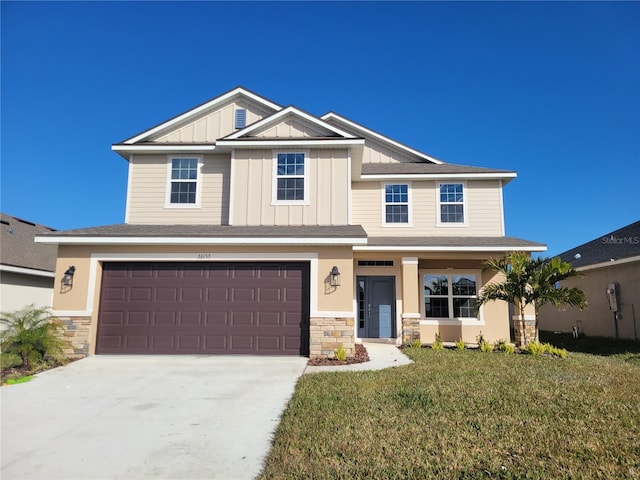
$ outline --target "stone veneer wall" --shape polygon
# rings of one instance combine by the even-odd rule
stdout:
[[[402,344],[408,344],[416,340],[420,340],[420,318],[402,318]]]
[[[535,323],[535,319],[529,319],[525,318],[524,323],[525,323],[524,332],[522,326],[522,322],[519,316],[515,315],[513,316],[514,330],[514,335],[515,337],[514,342],[517,347],[521,347],[525,346],[525,332],[526,334],[526,339],[527,343],[534,341],[536,338]]]
[[[349,358],[355,355],[354,318],[310,318],[310,358],[335,358],[335,351],[341,343]]]
[[[71,346],[63,351],[69,358],[74,359],[85,358],[89,353],[89,342],[91,327],[91,317],[56,317],[52,320],[59,322],[64,327],[63,339],[69,342]]]

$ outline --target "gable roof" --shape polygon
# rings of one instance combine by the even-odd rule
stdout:
[[[221,140],[231,140],[249,136],[262,130],[266,127],[274,125],[288,116],[292,116],[326,130],[332,132],[334,136],[346,138],[358,138],[350,133],[326,122],[301,109],[292,105],[290,105],[285,108],[255,123],[235,132],[225,137]]]
[[[33,239],[38,234],[55,232],[57,230],[5,214],[0,213],[0,240],[1,244],[0,255],[0,269],[4,270],[43,276],[52,276],[55,269],[57,250],[57,246],[36,244]]]
[[[335,122],[345,125],[347,128],[352,130],[363,136],[369,136],[383,143],[397,148],[431,163],[440,164],[444,163],[443,161],[438,159],[423,152],[419,151],[368,128],[334,112],[329,112],[319,118],[330,123]]]
[[[279,111],[283,107],[243,87],[238,86],[191,109],[175,116],[170,119],[159,124],[118,143],[128,145],[145,141],[154,134],[167,129],[179,123],[186,122],[196,117],[202,112],[216,107],[236,96],[243,96],[259,103],[272,110]]]
[[[607,263],[612,264],[618,261],[640,256],[640,220],[566,251],[558,255],[562,260],[571,263],[574,268],[579,269]]]

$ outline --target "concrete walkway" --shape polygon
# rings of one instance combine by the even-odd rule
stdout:
[[[367,350],[370,360],[369,362],[349,365],[327,366],[307,366],[304,373],[333,372],[367,371],[372,370],[378,370],[405,365],[413,363],[413,361],[403,354],[399,348],[394,344],[362,341],[363,344]]]

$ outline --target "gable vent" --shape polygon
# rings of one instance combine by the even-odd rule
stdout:
[[[235,128],[238,129],[245,128],[246,124],[246,109],[238,109],[236,110],[235,111]]]

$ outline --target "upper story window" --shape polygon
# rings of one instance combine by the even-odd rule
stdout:
[[[235,112],[235,128],[237,129],[241,129],[246,127],[246,109],[236,109]]]
[[[452,319],[467,318],[476,318],[476,312],[478,285],[477,281],[478,275],[472,274],[427,273],[423,276],[424,294],[424,312],[426,318],[448,318]]]
[[[305,199],[305,153],[277,153],[276,160],[276,193],[275,200],[287,202],[303,202]]]
[[[171,157],[169,165],[170,171],[170,180],[168,204],[187,206],[197,204],[197,198],[199,178],[199,158],[195,157]]]
[[[388,184],[384,186],[384,201],[385,205],[384,218],[384,224],[400,224],[409,225],[409,186],[406,184]]]
[[[439,185],[438,199],[439,207],[439,224],[465,224],[465,200],[464,185],[461,183],[444,183]]]

